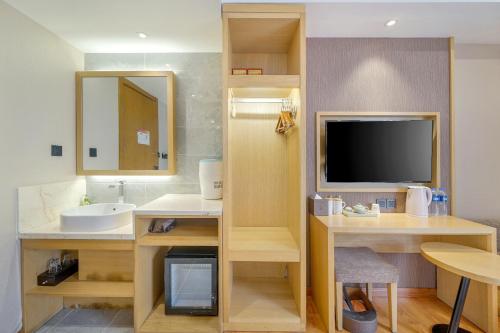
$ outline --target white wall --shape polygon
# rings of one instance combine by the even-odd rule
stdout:
[[[0,2],[0,162],[0,268],[0,315],[1,331],[6,333],[17,332],[21,322],[20,261],[16,236],[16,187],[50,182],[75,179],[75,147],[74,72],[83,68],[83,55],[57,37],[1,1]],[[62,144],[64,157],[50,157],[50,144]]]
[[[457,44],[456,49],[455,78],[456,126],[456,148],[455,152],[456,184],[456,211],[459,216],[482,222],[500,228],[500,204],[498,198],[498,191],[500,184],[500,45],[463,45]]]
[[[118,78],[114,77],[106,78],[102,77],[83,78],[83,166],[85,170],[112,170],[119,169],[119,126],[118,97]],[[97,157],[89,157],[89,148],[97,148]]]

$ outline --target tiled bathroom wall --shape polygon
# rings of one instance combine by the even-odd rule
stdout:
[[[175,72],[176,142],[177,175],[165,177],[87,177],[87,191],[92,200],[99,202],[116,201],[118,196],[118,188],[116,184],[119,179],[126,179],[125,201],[139,205],[152,200],[166,193],[199,193],[198,166],[200,159],[222,157],[221,78],[221,53],[156,53],[152,54],[85,54],[85,70],[170,70]]]
[[[82,198],[85,193],[85,178],[79,178],[73,181],[61,182],[22,187],[18,188],[18,233],[33,232],[38,228],[50,224],[59,223],[59,219],[61,212],[71,208],[78,207]]]

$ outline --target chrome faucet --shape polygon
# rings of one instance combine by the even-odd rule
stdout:
[[[124,203],[125,193],[125,182],[124,180],[120,180],[118,183],[118,203]]]

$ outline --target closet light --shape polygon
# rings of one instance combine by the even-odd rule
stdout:
[[[397,24],[397,20],[396,19],[392,19],[388,21],[385,24],[386,27],[391,27]]]
[[[232,98],[232,102],[235,103],[282,103],[287,99],[281,98]]]

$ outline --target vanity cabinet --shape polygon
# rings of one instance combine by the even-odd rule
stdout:
[[[135,332],[151,333],[188,332],[213,333],[222,331],[222,318],[223,314],[222,299],[222,200],[203,200],[199,194],[176,195],[168,194],[134,210],[133,233],[110,232],[103,234],[90,232],[75,234],[59,232],[45,234],[45,240],[31,234],[24,234],[21,241],[22,259],[23,329],[25,333],[34,332],[62,308],[75,306],[96,308],[121,307],[133,307]],[[217,248],[218,270],[216,280],[218,287],[218,316],[165,315],[164,298],[164,258],[169,249],[175,246],[212,247]],[[79,260],[79,271],[56,286],[37,286],[37,276],[47,270],[47,261],[52,258],[60,258],[63,253],[68,253]],[[176,218],[176,227],[167,233],[159,234],[149,233],[148,229],[151,222],[158,218]],[[76,236],[89,239],[69,239]],[[108,237],[113,239],[102,239]]]

